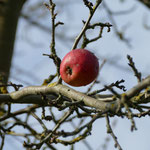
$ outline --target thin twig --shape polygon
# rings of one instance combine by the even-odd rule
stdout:
[[[131,67],[134,73],[134,74],[137,78],[138,82],[141,82],[142,78],[141,80],[141,72],[139,72],[135,66],[135,62],[134,64],[133,59],[130,55],[127,55],[127,57],[129,61],[128,65]]]
[[[49,130],[47,128],[41,119],[34,113],[33,112],[32,110],[31,115],[38,121],[45,131]]]
[[[108,87],[112,88],[113,87],[117,87],[119,89],[123,90],[125,93],[126,89],[124,85],[119,85],[124,82],[126,81],[122,79],[123,80],[118,80],[114,83],[111,84],[106,87]],[[87,94],[90,96],[92,96],[105,91],[109,89],[105,87],[99,90],[94,91],[90,93]]]
[[[6,134],[2,133],[2,131],[0,131],[1,141],[0,150],[2,150],[4,146],[5,139],[5,135]]]
[[[5,115],[1,117],[0,118],[0,122],[12,117],[14,117],[18,115],[24,114],[25,113],[29,113],[35,109],[41,106],[38,105],[33,105],[25,108],[12,113],[7,114],[6,112],[6,115]]]
[[[57,56],[55,46],[55,30],[57,26],[61,24],[61,25],[64,23],[60,22],[57,22],[55,25],[55,21],[57,14],[56,12],[55,14],[55,5],[56,7],[55,2],[54,4],[52,0],[49,0],[50,5],[46,4],[45,5],[49,10],[51,14],[52,31],[51,36],[52,40],[51,38],[50,50],[51,48],[51,55],[49,55],[49,58],[52,58],[57,68],[57,74],[58,78],[60,74],[59,72],[59,69],[61,61],[61,59]]]
[[[53,129],[52,132],[50,132],[43,140],[42,139],[40,143],[36,144],[33,143],[29,144],[26,143],[24,146],[27,147],[32,147],[36,146],[36,149],[40,149],[41,146],[45,143],[51,140],[49,139],[52,137],[53,133],[57,132],[56,131],[65,120],[72,114],[72,110],[71,109],[66,113],[65,114],[59,121]]]
[[[75,40],[75,41],[72,47],[72,50],[76,48],[79,42],[87,28],[87,27],[89,24],[96,10],[100,4],[101,4],[102,0],[97,0],[95,6],[93,7],[93,11],[90,11],[90,12],[89,16],[82,29],[80,33]]]
[[[137,130],[135,122],[133,118],[133,116],[132,112],[127,103],[127,98],[125,94],[122,94],[121,102],[122,102],[124,106],[127,111],[128,115],[128,117],[131,121],[131,131],[136,130]]]
[[[111,127],[109,119],[108,114],[104,115],[107,117],[105,117],[106,119],[107,133],[111,135],[114,140],[115,144],[115,148],[117,148],[117,146],[119,150],[123,150],[120,145],[117,139],[117,138],[114,133]]]

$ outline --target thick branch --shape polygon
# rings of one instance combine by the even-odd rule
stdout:
[[[19,91],[13,92],[9,94],[0,94],[0,103],[8,102],[19,103],[29,103],[43,105],[48,105],[48,102],[42,98],[42,95],[48,95],[49,100],[50,99],[53,99],[57,97],[55,96],[61,94],[61,95],[68,98],[72,100],[79,101],[83,101],[86,106],[93,107],[102,111],[114,111],[117,109],[119,101],[121,101],[119,99],[115,100],[113,100],[113,95],[99,96],[98,99],[90,97],[67,86],[65,85],[59,84],[51,87],[45,86],[33,86],[24,88]],[[142,81],[134,87],[125,93],[128,99],[128,100],[140,93],[141,91],[149,86],[150,86],[150,76],[149,76],[144,80]]]
[[[5,0],[4,2],[0,3],[0,73],[3,73],[5,76],[5,81],[6,83],[8,79],[11,62],[11,58],[12,58],[14,44],[16,31],[18,19],[20,14],[21,9],[23,5],[26,0]]]
[[[111,107],[112,103],[114,104],[114,102],[112,102],[109,103],[101,101],[103,98],[99,100],[96,99],[88,96],[80,92],[76,91],[73,89],[64,85],[58,84],[58,85],[50,87],[46,86],[35,86],[23,88],[22,90],[10,93],[11,94],[1,94],[0,97],[0,103],[5,102],[22,103],[30,103],[44,105],[48,105],[44,99],[43,101],[41,94],[44,95],[49,95],[47,94],[56,95],[56,94],[58,95],[60,94],[68,98],[72,99],[76,101],[83,101],[87,106],[96,108],[101,110],[102,111],[108,111]]]
[[[141,92],[141,91],[149,86],[150,86],[150,76],[149,76],[141,82],[135,86],[130,90],[127,92],[126,91],[126,96],[129,98],[131,98],[137,94]]]

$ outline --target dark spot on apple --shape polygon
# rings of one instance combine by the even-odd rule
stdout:
[[[67,74],[72,75],[72,67],[71,69],[68,65],[66,68],[66,72]]]

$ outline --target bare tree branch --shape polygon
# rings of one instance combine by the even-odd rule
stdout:
[[[0,103],[8,102],[19,103],[29,103],[43,105],[48,105],[48,101],[42,99],[42,98],[41,94],[45,95],[49,95],[51,98],[52,99],[57,95],[61,94],[63,96],[76,101],[83,101],[86,106],[93,107],[98,109],[101,111],[114,111],[118,105],[118,100],[115,100],[113,96],[113,95],[104,96],[106,97],[100,95],[99,94],[98,99],[93,98],[75,90],[65,85],[57,84],[59,85],[51,86],[53,87],[43,86],[33,86],[24,88],[18,91],[13,92],[8,94],[0,94]],[[139,93],[144,89],[146,89],[149,85],[150,87],[150,76],[147,77],[147,78],[142,81],[125,93],[126,96],[128,100],[135,96]],[[109,102],[105,102],[107,101],[108,98],[109,100]],[[113,104],[113,108],[112,106]]]
[[[75,41],[72,47],[72,50],[76,48],[79,42],[87,28],[87,27],[89,24],[96,10],[100,4],[101,4],[102,0],[97,0],[95,5],[93,7],[92,9],[91,7],[90,5],[90,12],[89,16],[82,29],[80,33],[75,40]],[[92,10],[91,12],[91,8]]]

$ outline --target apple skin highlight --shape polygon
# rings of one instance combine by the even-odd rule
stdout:
[[[66,54],[61,63],[60,68],[60,74],[63,81],[72,86],[77,86],[75,87],[84,86],[89,84],[94,80],[95,80],[98,74],[99,70],[99,63],[97,58],[94,54],[89,51],[85,49],[75,49]]]

